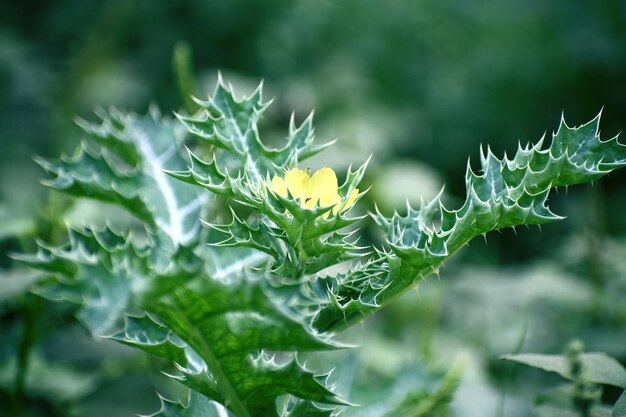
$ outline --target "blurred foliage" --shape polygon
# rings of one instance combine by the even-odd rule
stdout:
[[[593,2],[490,0],[479,3],[399,0],[382,5],[374,0],[264,1],[67,0],[0,2],[0,269],[0,359],[4,371],[31,354],[33,373],[45,362],[71,386],[87,374],[91,390],[76,391],[61,401],[46,394],[44,378],[37,388],[24,381],[25,415],[124,415],[157,409],[158,401],[145,377],[162,382],[141,359],[117,345],[92,341],[71,317],[73,312],[25,292],[32,273],[15,269],[7,253],[32,249],[34,235],[59,239],[59,225],[120,216],[118,212],[103,213],[83,200],[72,206],[60,196],[47,197],[36,181],[43,175],[31,160],[32,155],[55,156],[76,146],[81,132],[70,122],[76,116],[90,117],[93,106],[112,106],[144,112],[153,101],[166,113],[189,106],[186,89],[196,87],[195,95],[206,96],[219,68],[239,85],[253,86],[263,77],[269,94],[278,101],[264,123],[276,138],[282,137],[292,108],[300,122],[315,107],[319,138],[341,138],[335,153],[313,163],[343,169],[374,154],[368,180],[374,187],[368,197],[384,211],[403,210],[405,196],[414,201],[432,197],[445,181],[447,200],[453,203],[464,197],[462,179],[468,154],[476,162],[480,143],[488,143],[497,155],[515,150],[516,142],[536,141],[546,126],[556,126],[561,111],[577,124],[590,119],[603,106],[603,137],[608,138],[623,129],[626,95],[621,87],[626,84],[626,2],[615,0]],[[385,338],[386,344],[366,359],[374,365],[388,355],[390,343],[401,353],[410,350],[426,364],[448,364],[463,349],[469,354],[468,369],[452,404],[453,416],[527,416],[536,394],[561,383],[547,374],[498,361],[501,354],[519,351],[559,353],[572,338],[584,339],[588,351],[603,351],[625,363],[626,311],[622,296],[626,290],[626,231],[624,173],[617,173],[601,184],[569,191],[567,200],[553,194],[551,206],[570,220],[538,229],[507,231],[488,237],[489,246],[476,241],[441,272],[441,280],[432,279],[369,322],[368,333],[354,336],[365,345],[364,338]],[[15,395],[14,384],[0,384],[0,400],[4,407]],[[612,405],[621,394],[605,386],[601,400]],[[184,69],[185,50],[193,55],[193,67]],[[68,334],[81,337],[79,346],[69,343]],[[186,69],[195,70],[195,80],[184,75]]]

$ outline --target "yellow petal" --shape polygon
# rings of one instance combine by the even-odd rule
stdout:
[[[335,194],[325,193],[320,196],[320,206],[324,207],[329,206],[336,205],[336,204],[341,202],[341,198],[339,194]]]
[[[310,182],[311,184],[311,191],[313,195],[320,197],[324,195],[333,195],[338,194],[338,184],[337,177],[334,171],[330,168],[323,168],[316,171],[311,178]]]
[[[308,194],[310,187],[310,178],[308,174],[304,171],[298,168],[290,169],[285,175],[286,186],[290,194],[295,198],[300,198]]]
[[[274,176],[271,183],[271,190],[282,197],[285,198],[287,197],[287,186],[283,178],[278,176]]]
[[[351,206],[353,206],[357,198],[359,193],[359,189],[355,188],[351,193],[345,203],[343,207],[342,211],[348,210]]]
[[[341,198],[339,194],[335,194],[325,193],[320,198],[320,206],[324,207],[331,206],[337,207],[341,205]],[[323,214],[326,219],[330,213],[330,210]],[[333,208],[332,212],[335,214],[338,212]]]

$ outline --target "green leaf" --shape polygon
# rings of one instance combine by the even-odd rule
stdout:
[[[190,350],[187,344],[183,341],[174,333],[145,314],[144,316],[126,316],[124,329],[109,337],[111,339],[130,346],[136,347],[154,355],[169,359],[180,365],[189,366],[188,358],[193,358],[194,352]]]
[[[70,229],[70,244],[60,248],[43,246],[39,254],[30,258],[22,257],[22,261],[57,274],[58,282],[39,291],[47,296],[82,303],[78,316],[95,335],[108,335],[115,340],[170,360],[176,365],[177,373],[170,374],[173,378],[213,400],[222,404],[238,416],[277,416],[276,398],[290,393],[304,404],[311,401],[341,405],[341,400],[326,387],[324,375],[317,375],[302,366],[295,352],[335,349],[339,346],[311,330],[309,317],[301,315],[284,300],[302,297],[297,286],[287,292],[273,288],[266,279],[249,268],[266,263],[266,256],[255,253],[241,257],[241,250],[228,264],[226,255],[208,268],[189,259],[170,263],[164,270],[160,262],[152,263],[163,255],[158,247],[136,248],[127,237],[105,228],[101,230]],[[127,316],[137,307],[148,313],[140,316]],[[124,329],[114,333],[122,319],[126,319]]]
[[[278,232],[272,225],[262,221],[257,221],[253,225],[251,221],[247,222],[239,218],[231,207],[231,214],[232,220],[230,224],[224,225],[217,225],[209,223],[204,223],[207,227],[211,228],[220,233],[221,241],[214,243],[215,246],[234,247],[249,247],[266,253],[272,256],[276,259],[280,258],[279,252],[282,250],[276,239],[272,239],[272,237],[278,238]]]
[[[184,131],[170,119],[163,117],[154,109],[149,116],[124,115],[116,111],[100,112],[101,125],[79,121],[79,125],[89,134],[89,141],[84,143],[74,156],[57,160],[37,160],[51,176],[44,184],[77,197],[87,197],[119,205],[145,222],[152,231],[167,240],[173,248],[188,244],[197,238],[200,229],[198,221],[202,208],[207,199],[206,194],[196,187],[180,183],[167,175],[165,171],[179,171],[188,165],[180,153],[184,140]]]
[[[42,396],[60,401],[78,400],[93,392],[102,376],[94,372],[86,373],[65,365],[50,363],[40,353],[33,353],[29,360],[29,368],[26,374],[25,388],[28,393],[34,396]],[[9,391],[14,389],[16,360],[11,360],[0,365],[0,386]]]
[[[44,278],[43,274],[37,271],[21,269],[15,269],[8,271],[0,271],[0,304],[16,298],[26,293],[31,289],[32,285]]]
[[[536,145],[519,147],[514,157],[498,159],[489,149],[481,154],[481,173],[476,175],[468,164],[466,179],[466,200],[458,210],[448,210],[441,202],[441,194],[428,203],[422,203],[419,209],[409,208],[406,217],[395,213],[390,219],[377,212],[373,217],[386,233],[389,248],[377,252],[377,259],[358,266],[329,285],[329,303],[320,313],[314,325],[321,330],[332,330],[346,327],[379,309],[429,275],[437,272],[444,262],[473,238],[491,231],[507,227],[547,223],[563,218],[550,211],[546,204],[551,188],[593,181],[626,164],[626,147],[618,142],[617,137],[601,142],[598,132],[599,116],[581,127],[571,128],[563,120],[549,147],[543,147],[543,138]]]
[[[582,366],[582,379],[587,382],[612,385],[617,387],[626,388],[626,371],[622,365],[617,361],[604,353],[583,353],[579,355]],[[550,372],[555,372],[568,379],[572,379],[569,362],[565,356],[561,355],[531,354],[519,354],[515,355],[506,355],[501,358],[524,364]]]
[[[177,115],[191,133],[217,148],[226,151],[240,161],[234,172],[229,173],[231,177],[246,175],[251,183],[258,186],[268,175],[282,174],[285,167],[291,166],[297,161],[303,161],[329,146],[332,142],[318,146],[313,145],[314,133],[312,126],[312,115],[305,120],[300,127],[296,128],[293,116],[290,123],[286,146],[280,149],[269,149],[259,138],[258,124],[263,114],[271,102],[264,102],[262,83],[250,96],[237,99],[232,88],[226,85],[220,75],[214,92],[207,101],[194,100],[201,106],[201,110],[193,116]],[[189,173],[193,173],[192,166]]]
[[[148,252],[135,247],[126,235],[115,232],[107,227],[98,230],[69,228],[70,243],[61,247],[55,247],[40,243],[39,252],[35,255],[20,255],[15,258],[27,265],[52,273],[58,279],[41,281],[34,289],[36,293],[52,300],[62,300],[82,304],[77,317],[96,335],[107,335],[119,325],[125,312],[130,306],[138,290],[145,290],[150,271]]]
[[[448,371],[435,392],[431,393],[418,391],[409,393],[402,402],[384,415],[386,417],[425,417],[437,415],[445,415],[448,404],[452,401],[454,395],[461,381],[461,377],[464,366],[457,366]]]
[[[357,352],[351,351],[330,360],[337,363],[334,374],[335,382],[354,406],[345,408],[340,415],[347,417],[373,417],[392,416],[396,417],[441,416],[447,415],[447,407],[457,389],[467,360],[461,357],[447,370],[415,359],[398,358],[398,350],[407,349],[402,345],[398,346],[387,340],[381,345],[374,339],[366,339],[363,347]]]
[[[145,417],[232,417],[232,414],[227,411],[223,406],[193,391],[189,391],[187,400],[184,404],[180,402],[173,402],[161,397],[161,409],[157,412]]]
[[[280,417],[330,417],[337,416],[337,411],[333,408],[324,407],[320,405],[306,401],[295,400],[291,397],[280,411]]]
[[[205,362],[221,396],[215,399],[223,403],[238,416],[277,416],[274,401],[277,396],[287,393],[306,400],[334,404],[342,404],[340,400],[324,386],[323,377],[317,377],[299,364],[297,358],[277,356],[271,352],[310,351],[337,348],[329,341],[315,335],[305,325],[303,319],[284,309],[267,292],[272,290],[264,287],[263,281],[250,280],[249,276],[230,276],[228,283],[202,279],[189,282],[169,296],[162,298],[153,308],[159,320],[189,344]],[[209,397],[211,392],[202,392]]]
[[[0,242],[7,239],[26,235],[33,232],[36,226],[33,219],[26,217],[21,213],[17,213],[9,209],[3,205],[0,205]]]
[[[218,166],[215,157],[211,160],[206,162],[187,149],[190,165],[187,170],[166,170],[165,172],[172,177],[193,185],[198,185],[214,193],[227,196],[234,196],[233,185],[230,178],[227,174],[222,172]]]

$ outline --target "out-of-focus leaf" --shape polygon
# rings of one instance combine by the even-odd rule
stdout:
[[[465,363],[460,363],[451,368],[441,381],[437,389],[433,392],[409,392],[402,402],[392,409],[385,413],[384,417],[422,417],[445,416],[447,412],[447,406],[451,402],[460,382]]]
[[[25,386],[26,392],[35,395],[41,395],[45,397],[52,398],[59,402],[79,399],[93,392],[97,387],[100,376],[97,372],[84,372],[62,365],[51,363],[38,354],[33,354],[30,359],[28,371],[26,374]],[[9,391],[12,389],[14,382],[16,362],[12,360],[0,366],[0,385]]]
[[[35,227],[34,221],[30,218],[25,218],[11,212],[3,206],[0,206],[0,241],[14,237],[24,235],[33,231]]]
[[[29,291],[30,287],[39,280],[43,278],[44,274],[33,270],[15,269],[7,272],[0,272],[0,303],[2,303],[19,296]]]
[[[579,358],[582,363],[582,377],[584,381],[595,383],[612,385],[617,387],[626,388],[626,371],[622,365],[613,358],[603,353],[582,353]],[[572,379],[569,362],[565,356],[561,355],[534,354],[524,353],[526,354],[506,355],[501,358],[520,363],[551,372],[555,372],[568,379]]]

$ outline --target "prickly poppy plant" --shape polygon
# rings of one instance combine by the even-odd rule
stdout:
[[[513,157],[498,158],[488,149],[482,155],[478,173],[468,166],[465,180],[467,197],[459,209],[444,207],[440,196],[402,215],[385,216],[378,211],[369,217],[353,214],[365,191],[361,183],[367,163],[347,173],[341,182],[330,166],[312,172],[306,168],[306,160],[321,151],[332,152],[331,143],[315,144],[311,116],[298,127],[292,121],[283,148],[270,148],[261,140],[258,124],[270,104],[263,99],[262,88],[240,100],[220,79],[213,95],[207,101],[197,100],[200,110],[194,114],[177,114],[174,119],[153,110],[147,115],[125,114],[115,111],[98,113],[100,123],[79,122],[87,137],[74,155],[56,160],[38,160],[49,176],[46,185],[72,196],[93,199],[122,207],[142,223],[134,232],[87,226],[69,229],[67,243],[59,247],[42,241],[37,254],[19,256],[22,262],[47,273],[48,278],[38,284],[37,292],[48,298],[79,305],[78,318],[96,336],[111,339],[165,359],[170,365],[166,374],[187,388],[187,395],[179,401],[163,400],[158,416],[308,417],[312,416],[359,415],[359,409],[332,381],[327,369],[318,369],[305,359],[319,352],[349,348],[336,340],[338,333],[377,311],[433,273],[474,237],[499,229],[521,225],[537,225],[562,219],[545,205],[552,189],[596,180],[626,165],[626,148],[615,139],[602,141],[598,134],[599,117],[575,129],[562,122],[550,141],[518,148]],[[553,371],[555,359],[562,365],[556,371],[583,384],[585,372],[568,372],[565,358],[510,357],[514,360]],[[359,227],[372,218],[385,238],[381,247],[359,247]],[[423,415],[423,398],[409,396],[384,414],[403,417]],[[210,217],[222,200],[230,202],[231,212]]]

